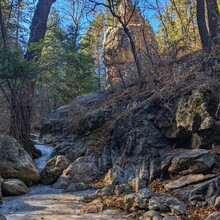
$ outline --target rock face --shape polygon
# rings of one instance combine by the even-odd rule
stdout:
[[[40,175],[41,177],[41,183],[47,185],[49,185],[55,183],[56,181],[61,175],[65,168],[66,170],[67,166],[68,168],[69,162],[65,156],[61,155],[57,155],[48,161],[45,166]]]
[[[105,34],[104,41],[104,61],[108,68],[107,81],[108,86],[110,85],[124,82],[125,85],[128,85],[134,82],[137,78],[137,70],[135,65],[134,56],[132,52],[131,45],[128,37],[119,21],[115,18],[115,26],[108,29]],[[141,60],[143,69],[150,71],[152,65],[151,61],[149,57],[156,57],[155,49],[157,48],[157,44],[155,38],[154,33],[149,23],[143,17],[139,9],[137,7],[134,11],[134,6],[130,0],[124,0],[118,8],[116,13],[124,19],[128,23],[127,27],[133,39],[135,39],[135,46],[138,53],[138,59]]]
[[[29,190],[25,184],[25,183],[20,180],[14,179],[6,179],[8,180],[4,180],[2,187],[2,190],[3,196],[18,196],[26,194],[26,193],[30,191]]]
[[[15,139],[9,136],[5,135],[0,135],[0,172],[2,177],[7,179],[8,178],[14,178],[19,179],[23,181],[29,186],[33,184],[38,183],[40,179],[40,176],[33,162],[33,161],[29,155],[19,144]]]

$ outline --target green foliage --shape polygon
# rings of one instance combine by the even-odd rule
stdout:
[[[21,52],[17,50],[11,50],[3,48],[0,48],[0,79],[3,80],[13,80],[19,83],[23,82],[27,80],[33,79],[37,76],[38,70],[37,65],[34,63],[26,60]]]
[[[69,27],[68,30],[62,29],[60,19],[58,13],[53,9],[48,23],[49,29],[47,32],[43,47],[42,55],[39,61],[42,71],[42,73],[39,78],[38,82],[42,82],[48,86],[51,87],[50,91],[52,98],[58,97],[60,103],[66,102],[76,96],[96,91],[99,89],[98,80],[93,71],[94,67],[94,59],[90,53],[86,53],[82,48],[83,47],[80,43],[80,38],[77,32],[73,26]]]

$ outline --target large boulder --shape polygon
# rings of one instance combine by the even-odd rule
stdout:
[[[18,196],[23,195],[29,192],[29,190],[25,184],[25,183],[20,180],[16,179],[6,179],[8,180],[4,180],[2,187],[2,190],[3,196]]]
[[[61,155],[57,155],[48,161],[45,166],[40,175],[41,177],[41,183],[47,185],[49,185],[55,183],[56,181],[61,175],[65,168],[66,169],[68,167],[69,163],[68,159],[65,156]]]
[[[97,165],[97,161],[95,157],[81,157],[76,160],[76,161],[69,165],[69,167],[65,170],[64,171],[62,176],[61,177],[61,178],[67,176],[69,177],[71,181],[75,183],[80,182],[85,182],[85,183],[94,181],[97,177],[99,174]]]
[[[19,179],[23,181],[29,186],[38,183],[40,179],[40,176],[34,164],[32,159],[29,154],[25,151],[15,139],[9,136],[5,135],[0,135],[0,173],[2,177],[6,179],[11,178]]]

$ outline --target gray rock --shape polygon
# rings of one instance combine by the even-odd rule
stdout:
[[[190,174],[179,178],[178,179],[171,182],[165,185],[164,187],[169,190],[169,189],[173,190],[171,189],[177,189],[182,187],[185,186],[192,184],[193,184],[204,181],[208,179],[212,179],[210,178],[216,177],[216,175],[211,175],[195,174]]]
[[[209,169],[214,165],[216,161],[215,156],[212,151],[201,149],[196,149],[194,150],[179,150],[178,154],[175,154],[171,161],[171,165],[170,165],[168,170],[170,174],[177,175],[185,175],[190,174],[201,173]]]
[[[117,185],[115,188],[115,195],[118,196],[121,194],[129,194],[133,192],[133,190],[131,186],[127,184],[120,184],[122,185]]]
[[[220,196],[218,196],[217,198],[216,196],[214,207],[218,209],[220,208]]]
[[[34,164],[32,159],[29,155],[20,145],[15,139],[9,136],[5,135],[0,135],[0,170],[1,176],[5,179],[12,178],[19,179],[23,181],[29,186],[33,184],[38,183],[40,179],[40,176]]]
[[[97,196],[109,196],[114,195],[115,186],[111,185],[108,185],[106,186],[101,189],[96,191],[95,194]]]
[[[161,195],[159,196],[153,196],[149,201],[149,209],[152,210],[164,212],[170,212],[178,214],[185,214],[186,204],[175,197],[170,195]]]
[[[105,206],[100,199],[97,199],[87,204],[81,208],[81,212],[90,213],[96,213],[103,212],[103,209],[104,211]]]
[[[97,160],[95,157],[85,156],[86,157],[81,157],[76,160],[76,161],[69,165],[69,167],[65,170],[64,171],[62,176],[66,176],[70,178],[71,181],[76,183],[79,182],[84,182],[86,183],[91,182],[96,179],[99,173],[98,170],[97,164]]]
[[[85,190],[91,188],[83,183],[72,183],[67,187],[66,191],[69,192],[73,192]]]
[[[2,186],[3,180],[0,175],[0,206],[2,203]]]
[[[67,166],[68,168],[69,162],[65,156],[61,155],[57,155],[48,161],[45,166],[40,175],[41,177],[41,183],[47,185],[53,184],[61,175],[65,168],[66,170]]]
[[[3,183],[2,188],[2,192],[3,196],[18,196],[23,195],[29,192],[29,190],[25,184],[25,183],[20,180],[16,179],[6,179],[8,180],[4,180]]]
[[[160,214],[160,213],[153,210],[151,210],[147,212],[143,214],[144,215],[139,218],[141,220],[163,220],[163,218]]]
[[[178,189],[174,190],[175,195],[185,200],[185,199],[190,201],[192,205],[196,205],[197,204],[201,205],[205,203],[204,202],[212,206],[214,205],[214,200],[215,202],[216,195],[218,195],[218,183],[220,180],[219,176],[214,178],[206,181],[195,185],[193,186],[185,187]]]
[[[220,218],[220,212],[216,211],[217,212],[214,212],[206,218],[204,219],[207,220],[219,220]]]
[[[162,219],[165,220],[182,220],[182,218],[173,216],[166,216]]]
[[[7,220],[5,216],[1,213],[0,214],[0,220]]]
[[[68,187],[72,182],[69,178],[65,176],[61,176],[57,181],[57,182],[53,184],[53,188],[58,189],[67,189]]]

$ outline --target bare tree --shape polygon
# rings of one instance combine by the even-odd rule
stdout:
[[[133,55],[137,70],[138,76],[138,82],[141,87],[143,78],[141,63],[138,56],[138,51],[136,47],[135,42],[129,29],[128,26],[132,18],[137,7],[138,1],[139,0],[135,0],[133,4],[130,0],[114,1],[116,0],[108,0],[104,3],[101,1],[93,0],[89,0],[89,2],[93,4],[93,10],[95,10],[97,6],[102,6],[109,11],[114,18],[119,22],[124,32],[128,38],[130,43],[131,49]],[[119,3],[123,5],[124,9],[124,14],[122,15],[119,14],[117,10]],[[127,13],[127,9],[131,4],[133,8],[131,15]]]

